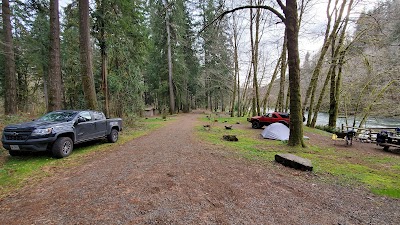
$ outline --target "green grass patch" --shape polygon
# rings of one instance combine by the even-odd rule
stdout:
[[[290,148],[287,144],[282,142],[262,139],[258,136],[262,130],[244,129],[225,130],[221,125],[214,126],[208,131],[201,126],[197,127],[197,132],[201,139],[214,144],[226,146],[238,152],[244,158],[269,162],[273,162],[275,154],[280,153],[292,153],[305,158],[312,160],[314,168],[313,172],[319,175],[324,182],[333,182],[345,185],[363,186],[369,188],[373,193],[394,198],[400,198],[400,163],[399,156],[394,154],[389,156],[384,154],[377,154],[372,156],[368,154],[363,154],[358,151],[346,150],[337,149],[329,145],[312,145],[310,141],[306,141],[307,148]],[[325,131],[304,127],[304,131],[328,137],[333,135]],[[230,142],[222,140],[222,134],[230,134],[237,135],[239,142]],[[228,121],[228,123],[232,123],[239,119],[244,123],[243,118],[227,118],[219,117],[218,121]],[[201,118],[202,121],[208,121],[208,118]]]
[[[304,126],[304,132],[308,132],[324,136],[329,137],[333,136],[332,135],[332,133],[330,133],[324,130],[311,128],[306,126]]]
[[[43,178],[50,175],[59,168],[67,168],[82,164],[95,153],[112,150],[113,144],[100,141],[77,146],[69,157],[61,159],[55,159],[46,153],[37,153],[27,154],[26,156],[14,157],[9,156],[7,151],[3,150],[0,150],[0,198],[14,191],[19,189],[28,183],[40,181]],[[117,143],[120,145],[146,134],[165,125],[170,121],[176,118],[169,118],[165,121],[160,118],[153,117],[148,119],[138,118],[130,123],[129,127],[124,126],[123,130],[120,134],[119,139]]]

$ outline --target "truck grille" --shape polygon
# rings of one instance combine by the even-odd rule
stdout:
[[[23,131],[25,132],[5,132],[4,135],[6,140],[27,140],[31,133],[29,130],[29,132]]]

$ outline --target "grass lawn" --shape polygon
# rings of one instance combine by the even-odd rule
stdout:
[[[339,150],[327,143],[312,144],[310,141],[306,141],[307,148],[294,148],[287,146],[286,142],[277,141],[273,141],[262,139],[257,136],[262,130],[240,129],[226,130],[220,123],[226,121],[226,124],[234,124],[238,122],[250,125],[245,118],[241,118],[219,117],[210,115],[208,119],[205,115],[201,120],[204,123],[213,123],[214,119],[219,121],[212,125],[210,131],[201,126],[196,127],[198,135],[204,140],[214,144],[226,146],[235,149],[241,155],[246,158],[253,160],[260,160],[273,163],[275,154],[280,153],[292,153],[311,160],[314,168],[313,172],[326,182],[338,182],[343,185],[361,185],[368,188],[373,193],[394,198],[400,198],[400,156],[397,154],[365,154],[361,151],[347,150]],[[306,127],[303,129],[307,132],[323,136],[329,138],[332,134],[319,130]],[[239,142],[228,142],[222,140],[222,134],[232,134],[237,135]]]

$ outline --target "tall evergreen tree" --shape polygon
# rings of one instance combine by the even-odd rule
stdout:
[[[205,87],[207,102],[207,107],[212,110],[216,110],[220,107],[224,111],[224,93],[230,92],[231,82],[233,79],[233,71],[232,67],[233,63],[231,50],[233,49],[227,29],[227,24],[225,20],[223,20],[218,24],[211,23],[214,19],[218,15],[223,11],[224,7],[223,5],[217,6],[217,2],[213,0],[204,0],[199,2],[202,16],[202,20],[203,26],[210,25],[201,34],[202,41],[203,69],[202,73],[205,83]]]
[[[4,100],[5,114],[15,114],[17,111],[17,95],[16,82],[15,61],[13,41],[12,35],[11,16],[10,5],[8,0],[2,0],[2,17],[3,21],[4,41],[5,63],[5,69],[4,73],[5,77],[4,76],[5,95]]]
[[[183,0],[169,1],[170,43],[173,65],[173,82],[174,100],[178,110],[189,111],[189,109],[197,89],[198,83],[198,62],[194,48],[194,41],[193,27],[187,6],[187,1]],[[165,7],[161,1],[150,1],[151,10],[150,17],[152,44],[149,56],[151,60],[148,69],[148,73],[145,80],[149,90],[146,94],[146,100],[147,104],[153,103],[160,107],[171,104],[171,100],[164,97],[169,96],[168,79],[168,39],[165,27],[165,15],[166,11]]]
[[[48,75],[49,83],[49,91],[48,106],[47,110],[50,111],[58,110],[62,108],[62,87],[61,89],[62,83],[61,75],[60,56],[60,31],[59,16],[59,12],[58,8],[59,8],[58,0],[50,0],[50,54],[49,77]]]
[[[175,98],[173,80],[173,68],[172,57],[171,36],[170,17],[170,13],[169,4],[167,0],[164,0],[165,14],[165,22],[167,37],[167,50],[168,70],[168,85],[169,89],[170,113],[173,114],[175,113]]]
[[[109,100],[110,114],[115,114],[119,116],[130,113],[140,114],[143,108],[143,94],[144,88],[143,79],[145,63],[145,58],[147,57],[148,45],[148,29],[146,28],[145,19],[146,10],[144,1],[116,0],[112,1],[108,0],[103,0],[104,13],[102,14],[98,9],[93,13],[96,20],[96,26],[101,25],[101,19],[104,23],[104,39],[102,39],[101,29],[96,28],[94,34],[98,42],[97,43],[99,47],[105,47],[107,78],[99,76],[99,82],[103,82],[107,81]]]
[[[63,69],[61,70],[66,72],[63,75],[64,84],[65,88],[66,102],[66,108],[74,109],[75,108],[86,108],[85,97],[84,97],[81,74],[80,55],[79,30],[79,11],[78,6],[75,1],[75,3],[69,4],[64,10],[63,24],[64,30],[63,28],[62,51],[62,63]]]
[[[187,7],[187,1],[183,0],[176,0],[172,12],[173,36],[172,35],[173,45],[173,49],[175,65],[175,82],[177,94],[177,98],[179,109],[181,109],[185,112],[188,112],[191,104],[191,96],[196,94],[199,66],[198,60],[196,57],[194,47],[194,37],[192,20]]]
[[[84,91],[87,107],[87,108],[92,109],[97,109],[97,99],[96,95],[94,79],[93,70],[92,53],[90,43],[89,15],[89,0],[79,0],[79,28],[81,64],[81,70],[83,90]]]

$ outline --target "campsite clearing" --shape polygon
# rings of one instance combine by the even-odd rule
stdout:
[[[307,148],[289,148],[286,141],[280,141],[265,139],[261,136],[263,129],[252,129],[248,124],[244,123],[245,118],[229,118],[218,114],[219,121],[227,121],[226,123],[214,123],[210,130],[198,129],[199,135],[205,140],[217,145],[223,145],[235,150],[240,156],[253,160],[270,163],[274,161],[274,155],[281,153],[292,153],[312,161],[314,174],[329,183],[344,185],[357,186],[369,189],[372,193],[398,198],[400,198],[400,151],[395,149],[389,152],[383,151],[383,147],[377,145],[373,143],[363,143],[354,139],[352,146],[346,145],[346,140],[332,140],[332,134],[316,129],[305,127],[304,135],[308,137],[305,141]],[[227,134],[237,135],[240,141],[236,143],[220,142],[220,133]],[[222,128],[222,124],[227,125],[233,125],[233,130],[227,131]]]
[[[320,172],[301,172],[262,158],[262,152],[285,151],[285,144],[279,141],[269,141],[261,138],[260,134],[248,132],[251,128],[240,129],[236,120],[231,130],[226,130],[223,123],[215,122],[208,131],[197,121],[204,114],[184,114],[164,127],[139,138],[87,157],[82,165],[70,165],[66,168],[48,167],[38,169],[42,171],[52,171],[40,183],[29,180],[26,187],[0,200],[1,215],[0,224],[116,224],[241,224],[245,223],[260,224],[400,224],[399,208],[400,200],[373,194],[363,187],[329,182],[329,177],[334,177],[321,171],[321,161],[313,168],[319,168]],[[238,136],[239,142],[224,142],[221,134],[232,134]],[[240,150],[243,143],[252,148],[257,147],[256,151],[250,153]],[[217,135],[215,144],[209,143],[209,136]],[[300,152],[312,151],[317,154],[317,147]],[[394,163],[397,167],[391,169],[400,171],[400,166]],[[199,142],[198,135],[205,139]],[[381,158],[384,165],[390,164]],[[343,154],[336,154],[341,158]]]

